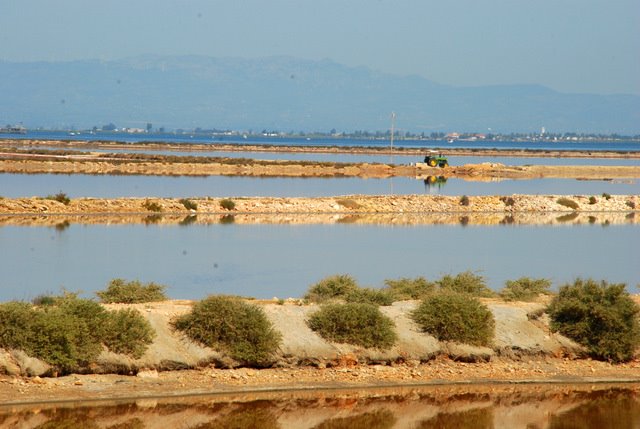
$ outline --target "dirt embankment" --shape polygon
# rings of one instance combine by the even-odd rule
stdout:
[[[384,351],[328,342],[307,327],[305,320],[318,306],[301,304],[296,300],[288,300],[283,304],[260,302],[268,317],[284,337],[273,369],[234,368],[233,360],[220,351],[195,344],[171,328],[170,320],[190,310],[191,301],[173,301],[131,305],[143,314],[158,334],[153,343],[141,359],[136,360],[104,351],[93,370],[98,373],[115,372],[122,375],[75,375],[59,378],[41,378],[35,375],[46,373],[46,365],[16,352],[0,353],[0,365],[10,377],[0,378],[0,402],[16,402],[34,400],[82,398],[108,398],[201,393],[250,390],[303,389],[328,387],[408,385],[453,383],[522,382],[577,382],[610,380],[639,382],[640,360],[618,365],[578,358],[582,353],[581,348],[563,336],[549,332],[546,316],[540,315],[545,303],[507,303],[494,299],[484,299],[496,319],[495,339],[491,347],[476,347],[460,344],[440,342],[430,335],[421,332],[408,315],[417,302],[405,301],[380,309],[397,324],[398,342],[390,350]],[[18,374],[31,374],[33,378],[19,378]],[[125,307],[120,304],[106,306],[111,309]]]
[[[430,167],[425,164],[342,163],[276,160],[261,160],[213,157],[190,157],[142,154],[62,153],[42,151],[36,153],[18,152],[0,152],[0,172],[23,174],[78,174],[135,175],[202,176],[218,175],[272,177],[350,177],[373,178],[402,177],[426,178],[430,177],[459,178],[470,180],[551,178],[567,178],[597,180],[628,179],[640,178],[640,166],[594,166],[584,165],[552,166],[540,165],[514,166],[492,163],[472,164],[442,168]]]
[[[285,145],[233,143],[213,143],[209,144],[191,143],[174,143],[158,141],[150,142],[125,143],[114,141],[55,140],[0,139],[0,148],[18,148],[28,150],[47,148],[55,148],[61,150],[92,150],[163,151],[188,152],[257,152],[280,153],[312,153],[394,155],[401,156],[414,155],[419,158],[424,157],[429,150],[436,150],[450,156],[507,157],[581,158],[640,159],[640,152],[622,151],[551,150],[545,149],[508,149],[486,148],[452,148],[444,144],[440,148],[424,147],[409,147],[397,146],[392,148],[388,146],[338,146],[334,145],[316,146]]]
[[[197,205],[197,209],[187,209],[181,200],[176,198],[119,198],[115,199],[85,198],[71,199],[68,204],[48,198],[37,197],[12,199],[6,198],[0,199],[0,214],[98,214],[102,213],[191,214],[263,214],[330,213],[334,214],[401,213],[486,213],[490,212],[535,213],[552,212],[556,213],[581,212],[631,212],[640,207],[640,195],[614,195],[593,197],[576,195],[569,196],[551,195],[471,196],[464,200],[456,196],[408,195],[382,196],[351,195],[349,196],[308,198],[302,197],[249,197],[231,198],[235,206],[233,209],[222,209],[221,204],[222,198],[187,198]],[[563,199],[571,201],[562,203]]]

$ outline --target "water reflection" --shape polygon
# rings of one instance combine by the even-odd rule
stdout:
[[[577,386],[510,386],[422,387],[386,389],[367,389],[359,391],[319,391],[252,394],[163,399],[142,399],[135,402],[96,404],[29,405],[0,408],[0,427],[134,429],[178,427],[187,429],[250,428],[274,429],[285,428],[314,429],[413,429],[447,428],[464,429],[490,428],[557,429],[579,428],[583,429],[640,428],[640,402],[638,398],[639,385],[615,386]]]
[[[59,217],[42,217],[40,226],[21,226],[21,217],[0,217],[0,240],[2,252],[0,267],[4,279],[0,292],[0,300],[27,299],[63,287],[92,296],[115,277],[157,282],[168,286],[167,293],[175,299],[200,299],[211,293],[240,294],[262,298],[302,296],[313,282],[335,273],[350,273],[366,286],[381,287],[386,279],[423,276],[433,280],[442,276],[470,270],[480,272],[494,290],[502,289],[505,281],[523,276],[550,278],[555,285],[573,281],[578,276],[625,283],[632,289],[638,283],[637,244],[640,240],[640,228],[623,217],[609,221],[596,214],[592,225],[582,213],[577,220],[560,219],[561,224],[539,225],[520,224],[519,215],[495,214],[495,219],[466,215],[439,216],[425,220],[417,216],[383,218],[345,218],[339,223],[309,224],[306,218],[292,215],[247,217],[242,215],[178,217],[174,220],[156,215],[147,216],[137,224],[117,224],[118,218],[104,218],[104,224],[92,224],[102,218],[71,219],[68,226]],[[35,225],[39,218],[29,217],[24,225]]]
[[[523,194],[556,195],[599,195],[603,193],[629,195],[640,194],[640,180],[595,180],[549,179],[471,181],[455,178],[447,179],[446,186],[438,186],[438,179],[442,185],[446,185],[437,175],[421,178],[398,177],[383,179],[340,178],[269,178],[238,176],[234,177],[222,176],[193,177],[185,176],[122,176],[39,174],[29,175],[0,173],[0,196],[13,198],[52,195],[62,191],[72,198],[85,197],[106,198],[129,197],[245,197],[256,196],[279,197],[318,197],[348,195],[379,195],[392,194],[399,195],[429,193],[448,195],[502,195]],[[424,182],[434,177],[436,186],[429,186]]]

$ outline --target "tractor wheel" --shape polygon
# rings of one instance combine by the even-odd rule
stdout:
[[[435,159],[429,159],[428,162],[427,162],[430,167],[434,167],[438,164],[437,163]]]
[[[439,166],[439,167],[444,168],[444,167],[448,167],[448,162],[446,161],[444,161],[440,163]]]

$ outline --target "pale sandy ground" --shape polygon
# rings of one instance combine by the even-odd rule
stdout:
[[[536,317],[547,301],[535,303],[506,303],[496,299],[484,299],[496,318],[496,333],[492,347],[480,347],[440,342],[429,335],[420,332],[407,315],[417,303],[411,301],[399,302],[389,307],[382,307],[382,311],[394,320],[399,338],[397,344],[387,352],[325,341],[307,327],[305,321],[308,315],[318,308],[314,305],[301,305],[294,299],[282,305],[272,302],[259,302],[274,325],[284,335],[274,368],[263,369],[237,368],[231,359],[222,352],[195,344],[169,326],[173,318],[188,311],[191,301],[173,301],[131,305],[142,313],[157,332],[156,339],[141,359],[133,360],[124,356],[103,352],[93,371],[116,371],[120,374],[73,375],[56,378],[33,376],[46,373],[46,365],[15,352],[0,353],[0,365],[7,375],[0,378],[0,403],[19,403],[52,400],[106,399],[229,392],[315,389],[342,387],[354,388],[469,383],[565,383],[640,382],[640,359],[617,365],[584,358],[580,347],[562,336],[549,332],[546,316]],[[107,305],[112,310],[126,305]]]
[[[616,219],[621,222],[634,221],[636,211],[640,210],[640,195],[611,195],[607,197],[586,195],[522,195],[500,196],[470,196],[465,206],[459,196],[409,195],[384,196],[348,195],[334,197],[296,198],[253,197],[230,198],[235,205],[234,209],[226,210],[221,207],[222,198],[186,197],[198,206],[195,210],[190,210],[177,198],[74,198],[67,204],[41,197],[21,198],[0,198],[0,215],[82,215],[143,215],[160,217],[197,215],[203,219],[208,215],[233,216],[240,220],[244,214],[247,221],[252,216],[256,219],[265,219],[269,216],[280,215],[278,222],[282,222],[282,216],[289,215],[293,218],[300,215],[321,219],[331,215],[338,221],[348,221],[349,217],[355,221],[372,215],[390,218],[418,219],[422,217],[436,222],[440,219],[468,217],[467,222],[475,218],[479,222],[496,223],[510,216],[512,223],[522,219],[522,223],[533,222],[535,218],[540,218],[543,224],[551,218],[566,222],[578,219],[585,222],[597,222]],[[559,201],[562,197],[577,204],[576,208],[568,207]],[[157,204],[157,209],[149,209],[149,203]]]

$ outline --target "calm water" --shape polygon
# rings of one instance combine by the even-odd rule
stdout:
[[[81,197],[100,197],[104,198],[125,197],[220,197],[235,196],[317,197],[361,194],[368,195],[397,194],[490,195],[532,194],[568,194],[599,195],[603,193],[616,194],[640,194],[640,180],[586,181],[571,179],[550,179],[506,180],[490,182],[476,182],[453,178],[430,186],[422,179],[400,177],[385,179],[337,178],[266,178],[239,176],[176,177],[164,176],[126,176],[39,174],[29,175],[0,173],[0,196],[13,198],[50,195],[63,191],[72,198]]]
[[[636,429],[640,427],[640,404],[636,385],[613,387],[593,386],[591,391],[578,387],[537,386],[535,390],[522,386],[509,387],[509,392],[500,387],[488,388],[470,386],[463,389],[447,386],[426,388],[371,389],[367,391],[325,391],[272,394],[249,394],[238,397],[222,396],[162,399],[147,399],[130,402],[123,401],[103,404],[69,404],[14,407],[0,407],[0,427],[5,428],[178,428],[288,429],[488,429]]]
[[[294,153],[243,151],[178,151],[127,149],[100,149],[68,148],[63,150],[88,151],[106,153],[140,153],[160,155],[211,157],[246,158],[265,160],[289,160],[323,162],[372,163],[408,164],[422,161],[423,157],[412,155],[391,155],[347,153]],[[475,163],[488,162],[517,166],[522,165],[594,165],[633,166],[640,165],[640,159],[621,159],[601,158],[596,155],[587,158],[511,157],[478,155],[480,156],[448,156],[450,165],[455,166]],[[59,150],[62,148],[41,146],[40,149]]]
[[[279,225],[193,224],[188,226],[136,225],[104,225],[90,226],[73,224],[65,228],[6,226],[0,228],[0,269],[4,279],[0,289],[0,300],[31,299],[40,294],[59,291],[62,286],[73,291],[84,291],[88,297],[105,287],[109,280],[116,277],[167,284],[170,297],[198,299],[212,293],[239,294],[262,298],[302,296],[310,285],[323,277],[338,273],[350,273],[364,285],[379,287],[389,278],[423,276],[433,280],[445,274],[473,270],[485,276],[491,288],[501,289],[505,280],[526,276],[551,278],[555,285],[573,280],[579,276],[627,283],[633,291],[640,280],[637,247],[640,240],[640,228],[631,224],[603,226],[599,225],[525,226],[452,226],[440,225],[394,226],[340,224],[324,225]]]
[[[252,137],[245,139],[241,137],[213,137],[183,134],[138,134],[102,133],[94,134],[84,133],[72,136],[65,132],[35,131],[30,131],[24,135],[0,135],[0,138],[75,140],[86,140],[93,141],[100,140],[126,142],[131,143],[149,141],[158,141],[180,143],[228,143],[251,144],[286,145],[327,146],[369,146],[374,147],[389,146],[390,142],[386,140],[364,140],[332,138],[306,138]],[[640,143],[636,142],[529,142],[457,141],[453,143],[449,143],[442,141],[420,140],[396,140],[393,145],[400,147],[449,148],[484,148],[517,149],[570,150],[605,151],[640,151]]]

